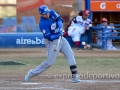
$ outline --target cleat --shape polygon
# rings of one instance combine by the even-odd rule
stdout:
[[[79,78],[78,74],[77,73],[74,77],[73,75],[72,81],[73,83],[77,83],[81,81]]]
[[[24,79],[25,82],[29,82],[30,77],[29,76],[28,74],[27,74]]]
[[[81,81],[79,78],[76,78],[72,79],[73,84],[74,83],[77,83]]]
[[[27,75],[25,75],[24,81],[26,82],[30,82],[29,81],[31,77],[30,74],[30,70]]]

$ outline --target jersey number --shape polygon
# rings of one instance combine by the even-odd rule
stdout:
[[[54,31],[54,33],[58,33],[59,32],[59,28],[56,28]]]

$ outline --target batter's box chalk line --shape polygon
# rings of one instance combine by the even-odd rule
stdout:
[[[80,83],[120,83],[120,80],[81,80]],[[69,81],[71,80],[66,80]],[[78,82],[78,84],[79,84],[79,83]]]
[[[55,89],[60,90],[71,90],[73,89],[68,89],[55,87],[51,86],[42,86],[41,88],[41,86],[37,89],[50,89],[55,90],[53,89],[57,90]],[[44,83],[39,83],[33,82],[35,83],[28,82],[30,83],[20,83],[23,85],[35,85],[42,84]]]
[[[41,88],[41,86],[38,88],[35,89],[50,89],[55,90],[53,89],[57,90],[55,89],[60,90],[71,90],[73,89],[68,89],[55,87],[51,86],[42,86]],[[42,83],[37,83],[35,82],[31,83],[33,82],[30,82],[26,83],[21,83],[21,85],[35,85],[44,84]]]
[[[41,83],[37,83],[35,82],[31,83],[33,82],[30,82],[26,83],[20,83],[23,85],[34,85],[43,84]]]
[[[82,80],[82,82],[87,82],[96,83],[98,82],[105,83],[103,82],[108,83],[112,83],[116,82],[120,83],[120,80]]]

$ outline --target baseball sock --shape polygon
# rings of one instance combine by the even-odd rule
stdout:
[[[75,65],[71,65],[70,68],[72,75],[73,78],[76,74],[78,74],[77,70],[77,66]]]
[[[65,37],[68,36],[68,32],[65,32],[64,35]]]
[[[81,41],[76,41],[74,42],[75,46],[75,47],[79,47],[79,42]]]

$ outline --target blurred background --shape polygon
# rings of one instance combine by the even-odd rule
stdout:
[[[39,6],[44,4],[48,6],[51,9],[53,9],[62,16],[65,21],[65,27],[68,24],[72,17],[78,15],[78,13],[80,10],[84,10],[85,8],[85,4],[86,0],[17,0],[17,17],[18,23],[20,23],[21,17],[24,16],[35,16],[36,22],[37,24],[39,21],[39,17],[38,8]],[[108,22],[116,23],[116,24],[120,23],[120,8],[117,9],[117,8],[112,9],[110,5],[114,5],[114,3],[118,3],[118,7],[120,7],[120,1],[118,0],[113,0],[115,1],[111,0],[90,0],[92,15],[93,26],[94,25],[99,24],[101,19],[102,18],[104,17],[108,19]],[[108,6],[107,9],[101,9],[97,7],[99,7],[101,3],[102,3],[104,4],[100,6],[104,7],[107,3]],[[106,3],[105,5],[103,2],[105,1]]]
[[[16,0],[0,0],[0,19],[4,18],[5,17],[16,17],[17,13],[16,6]]]
[[[64,27],[62,28],[66,28],[70,21],[74,16],[77,16],[79,11],[84,10],[85,10],[88,5],[88,1],[90,6],[91,15],[90,19],[92,20],[93,24],[93,26],[97,26],[95,25],[102,23],[100,22],[102,18],[107,18],[108,22],[108,24],[111,23],[116,24],[120,24],[120,0],[0,0],[0,33],[10,33],[12,32],[17,33],[26,32],[24,33],[33,32],[40,32],[39,25],[39,20],[40,16],[38,11],[38,7],[44,4],[45,5],[47,5],[49,9],[53,9],[54,10],[61,15],[61,16],[64,20]],[[97,38],[96,37],[95,32],[92,33],[93,39]],[[120,40],[114,40],[114,42],[119,42]],[[116,27],[119,28],[120,28],[120,25]],[[120,31],[119,29],[118,33]]]
[[[76,15],[78,15],[76,14],[80,11],[78,10],[84,10],[85,8],[84,0],[17,0],[17,19],[19,24],[21,20],[22,15],[23,16],[28,16],[32,15],[30,16],[35,16],[36,23],[39,23],[39,16],[40,18],[39,14],[38,9],[39,6],[44,4],[48,6],[50,9],[54,9],[55,11],[61,15],[65,22],[65,26],[64,24],[65,27],[69,22],[72,17]]]
[[[27,16],[33,16],[34,20],[35,19],[34,23],[38,24],[39,22],[39,18],[40,18],[39,14],[38,9],[39,6],[44,4],[48,6],[50,9],[54,9],[55,11],[61,15],[65,22],[64,24],[64,28],[66,27],[72,18],[73,17],[77,15],[80,10],[84,10],[86,8],[85,6],[85,2],[88,0],[0,0],[0,24],[3,24],[3,18],[8,17],[16,17],[17,19],[17,24],[22,24],[22,17]],[[120,24],[120,1],[118,0],[90,0],[90,6],[92,14],[92,17],[93,25],[96,25],[100,23],[101,18],[107,18],[109,23],[111,23]],[[101,8],[99,7],[103,7],[103,10],[102,8]],[[105,7],[106,7],[105,10],[104,8]],[[114,6],[115,3],[115,8]],[[112,8],[111,6],[112,4]],[[106,6],[107,4],[107,7]]]

